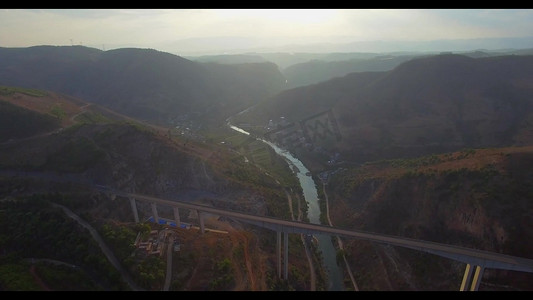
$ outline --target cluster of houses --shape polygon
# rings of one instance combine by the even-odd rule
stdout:
[[[161,256],[165,250],[163,247],[164,243],[174,232],[170,230],[152,230],[149,235],[147,240],[142,240],[139,232],[135,242],[135,245],[139,252],[147,256],[150,255],[157,255]],[[180,251],[181,246],[179,240],[175,239],[173,243],[173,251]]]
[[[143,241],[142,241],[140,237],[140,233],[139,233],[135,242],[135,247],[136,245],[137,249],[142,250],[139,252],[143,252],[148,255],[161,255],[162,245],[162,244],[159,239],[158,230],[152,230],[147,240]]]

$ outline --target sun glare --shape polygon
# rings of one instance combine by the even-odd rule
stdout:
[[[223,9],[216,12],[222,17],[230,19],[238,17],[247,18],[259,18],[268,21],[303,23],[317,23],[325,21],[332,18],[336,14],[336,10],[330,9]]]

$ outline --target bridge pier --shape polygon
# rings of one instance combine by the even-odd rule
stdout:
[[[151,204],[152,212],[155,223],[159,224],[159,218],[158,216],[156,204],[153,201]]]
[[[284,232],[284,279],[287,280],[288,280],[288,237],[289,233],[288,232]]]
[[[277,267],[278,273],[278,277],[279,279],[283,278],[281,276],[281,231],[277,231],[277,241],[276,245],[277,257],[278,266]]]
[[[466,290],[466,286],[469,284],[471,275],[472,275],[472,266],[469,264],[467,264],[465,270],[460,288],[460,291],[464,291]]]
[[[174,206],[173,209],[175,222],[177,227],[179,228],[181,223],[180,220],[179,212],[178,207]]]
[[[470,283],[470,291],[477,291],[479,287],[484,270],[484,266],[475,266],[475,272],[472,278],[473,271],[473,267],[471,264],[467,264],[465,271],[460,289],[460,291],[467,291],[467,287]]]
[[[205,233],[205,229],[203,216],[202,211],[201,213],[198,209],[197,212],[197,213],[199,220],[200,225],[200,229],[202,234]]]
[[[287,280],[288,278],[288,237],[289,233],[285,232],[283,232],[284,236],[283,249],[284,268],[283,269],[283,279]],[[282,269],[281,250],[282,245],[281,240],[281,236],[282,232],[280,231],[276,231],[277,237],[277,242],[276,246],[277,256],[277,262],[278,278],[282,279],[281,272]]]
[[[479,287],[483,273],[484,273],[484,267],[482,266],[476,266],[476,270],[474,276],[472,280],[471,291],[477,291]]]
[[[139,218],[137,209],[136,204],[135,198],[129,198],[131,206],[134,216],[135,223],[139,223]]]

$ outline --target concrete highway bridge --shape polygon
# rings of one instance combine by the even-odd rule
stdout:
[[[438,243],[354,230],[349,230],[328,226],[254,215],[201,205],[165,199],[139,194],[117,191],[104,186],[96,186],[97,189],[108,194],[113,199],[117,196],[129,198],[135,221],[139,222],[136,200],[150,202],[154,221],[159,224],[157,205],[172,207],[177,227],[181,224],[179,214],[179,208],[192,210],[197,212],[201,232],[205,233],[204,214],[211,214],[223,216],[272,230],[277,233],[277,263],[278,277],[287,279],[288,275],[288,235],[292,233],[303,234],[322,234],[359,239],[406,248],[433,254],[465,263],[466,267],[459,291],[477,291],[485,268],[519,271],[533,273],[533,260],[520,257]],[[282,276],[282,246],[283,247],[283,278]],[[281,238],[283,232],[283,244]]]

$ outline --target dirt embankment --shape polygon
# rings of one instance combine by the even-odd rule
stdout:
[[[35,265],[31,265],[30,268],[30,272],[33,277],[34,278],[36,283],[43,289],[41,290],[47,291],[51,291],[51,290],[43,281],[38,275],[36,272],[35,267]]]

